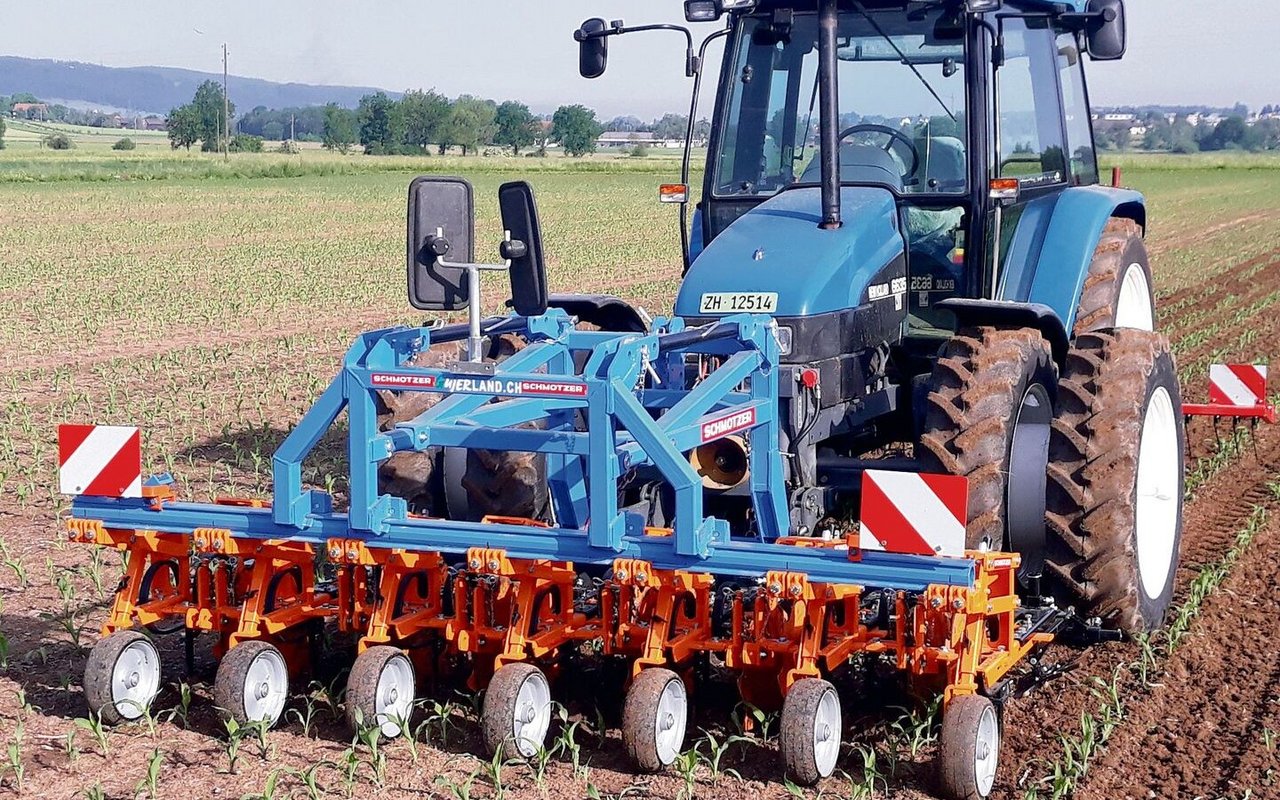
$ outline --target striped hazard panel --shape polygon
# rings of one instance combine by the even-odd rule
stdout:
[[[142,497],[142,483],[140,435],[138,427],[82,425],[60,425],[58,432],[59,458],[59,489],[62,494],[108,497]]]
[[[869,470],[864,473],[862,485],[860,547],[869,550],[880,550],[893,553],[938,556],[963,556],[965,551],[968,492],[967,478],[953,476]]]
[[[1210,366],[1210,403],[1250,408],[1265,403],[1267,399],[1267,367],[1258,365],[1231,365],[1215,364]]]

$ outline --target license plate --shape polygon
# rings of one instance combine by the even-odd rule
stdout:
[[[701,296],[699,310],[700,314],[764,313],[769,315],[777,310],[778,293],[706,293]]]

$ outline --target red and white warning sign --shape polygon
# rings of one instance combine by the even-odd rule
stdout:
[[[142,480],[140,434],[138,427],[81,425],[60,425],[58,431],[59,457],[59,485],[61,494],[109,497],[141,497]]]
[[[869,470],[864,472],[862,484],[860,546],[867,550],[880,550],[893,553],[939,556],[963,556],[965,551],[968,492],[968,480],[963,477],[902,472]]]
[[[1267,403],[1267,367],[1263,365],[1229,365],[1215,364],[1210,366],[1210,403],[1250,408]]]

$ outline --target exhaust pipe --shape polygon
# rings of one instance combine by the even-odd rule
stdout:
[[[728,436],[703,445],[692,451],[689,458],[691,465],[701,477],[704,488],[717,491],[727,491],[742,485],[750,475],[749,468],[748,449],[745,439],[737,436]]]

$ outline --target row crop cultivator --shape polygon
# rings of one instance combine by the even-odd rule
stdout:
[[[74,495],[70,538],[127,552],[127,576],[85,672],[86,698],[109,721],[140,717],[160,686],[159,651],[146,632],[207,632],[217,637],[216,703],[235,720],[276,722],[320,632],[351,634],[359,652],[346,683],[349,719],[396,736],[413,710],[419,677],[462,666],[482,698],[482,739],[494,755],[535,757],[549,732],[554,682],[570,658],[608,659],[626,666],[621,738],[638,769],[660,770],[680,754],[697,676],[735,675],[743,700],[780,711],[779,751],[793,781],[812,784],[836,770],[844,724],[833,678],[851,665],[892,665],[921,699],[941,697],[938,789],[949,798],[972,800],[992,792],[1000,749],[1000,707],[1015,679],[1047,676],[1025,664],[1033,650],[1071,632],[1102,638],[1158,628],[1172,599],[1181,538],[1185,440],[1179,412],[1271,417],[1258,371],[1230,369],[1208,407],[1183,406],[1173,355],[1156,322],[1141,193],[1098,184],[1081,57],[1121,58],[1126,37],[1123,0],[807,0],[686,0],[687,21],[725,23],[698,46],[688,28],[588,20],[576,34],[584,78],[605,72],[609,39],[644,30],[682,31],[696,106],[709,44],[725,40],[701,199],[689,225],[691,114],[681,183],[663,186],[662,200],[679,203],[684,270],[671,318],[655,321],[615,297],[548,294],[538,218],[527,183],[499,187],[503,264],[474,264],[472,187],[461,179],[417,178],[409,188],[407,254],[409,298],[416,309],[467,313],[467,323],[369,331],[350,347],[341,372],[275,452],[271,501],[179,502],[166,476],[143,479],[137,429],[67,427],[60,447],[63,491]],[[303,461],[345,412],[350,495],[345,504],[303,485]],[[507,271],[512,315],[481,317],[480,274]]]
[[[646,336],[577,331],[568,315],[553,308],[544,315],[499,323],[531,344],[497,366],[457,363],[447,370],[415,368],[411,360],[432,345],[461,340],[464,327],[393,329],[366,334],[351,348],[342,372],[276,453],[273,501],[178,502],[165,476],[136,483],[138,463],[125,470],[139,497],[77,496],[68,529],[71,540],[129,552],[127,572],[87,671],[86,696],[108,721],[138,718],[160,684],[156,646],[133,627],[212,633],[220,662],[214,690],[220,709],[242,722],[281,717],[291,675],[306,670],[316,624],[359,636],[359,654],[347,684],[348,713],[396,736],[413,711],[416,674],[433,672],[443,657],[466,656],[473,688],[487,688],[482,724],[487,746],[529,758],[542,746],[550,721],[549,679],[564,649],[587,643],[602,656],[624,657],[632,664],[623,735],[638,766],[652,770],[671,762],[682,743],[693,664],[707,655],[737,674],[743,699],[764,708],[781,706],[788,769],[797,780],[812,782],[833,768],[840,739],[839,703],[825,676],[864,652],[890,659],[926,694],[941,692],[950,707],[996,687],[1032,647],[1051,640],[1055,615],[1021,608],[1015,589],[1016,554],[976,553],[929,557],[861,547],[858,534],[826,539],[789,537],[774,502],[781,455],[762,438],[749,454],[759,534],[749,541],[730,536],[725,523],[703,513],[702,482],[685,453],[727,436],[776,437],[776,328],[767,317],[740,316],[688,331],[673,319]],[[443,446],[493,450],[520,449],[545,454],[556,524],[510,517],[463,522],[412,515],[402,500],[377,493],[375,466],[391,452]],[[328,494],[301,488],[301,461],[345,408],[349,416],[348,449],[353,462],[350,510],[334,514]],[[671,527],[656,529],[617,507],[620,475],[642,463],[658,468],[677,496]],[[376,427],[374,393],[387,386],[448,395],[419,417],[384,433]],[[69,462],[88,458],[104,428],[69,428],[62,433]],[[683,384],[687,363],[707,356],[722,360],[722,366],[691,390],[661,388]],[[961,484],[951,492],[962,516],[966,498]]]

